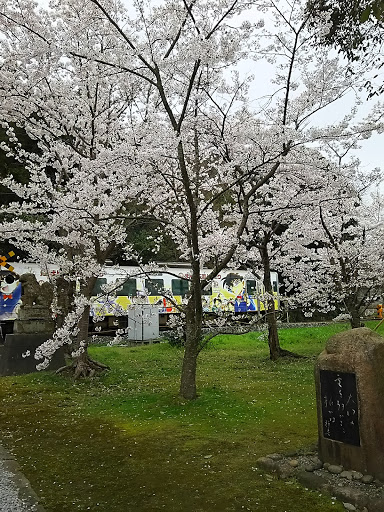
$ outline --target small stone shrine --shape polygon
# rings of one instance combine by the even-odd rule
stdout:
[[[341,466],[346,470],[353,470],[363,473],[373,475],[380,480],[384,480],[384,338],[367,328],[358,328],[339,333],[328,340],[325,350],[319,356],[315,369],[319,440],[319,457],[322,462]]]
[[[34,355],[36,348],[52,337],[55,327],[50,308],[53,298],[53,286],[49,283],[44,283],[40,286],[33,274],[24,274],[19,279],[22,284],[22,304],[18,313],[18,319],[15,320],[14,325],[13,334],[6,334],[4,345],[0,346],[0,376],[17,375],[36,371],[36,366],[40,361],[35,360]],[[52,370],[57,369],[65,365],[64,354],[63,350],[59,350],[54,355],[47,369]]]

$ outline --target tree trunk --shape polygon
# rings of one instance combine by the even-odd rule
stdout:
[[[268,322],[268,339],[270,355],[270,360],[276,360],[280,357],[281,353],[281,349],[279,341],[277,325],[275,310],[274,301],[273,299],[268,301],[267,324]]]
[[[349,305],[348,310],[350,314],[350,321],[351,327],[352,329],[361,327],[362,325],[360,315],[360,313],[354,304],[350,306]]]
[[[180,396],[185,399],[189,400],[193,400],[197,398],[196,376],[197,366],[199,339],[192,331],[193,325],[188,325],[186,331],[186,341],[184,354],[182,368],[180,387]]]
[[[77,344],[77,349],[83,346],[86,352],[88,345],[88,332],[89,324],[90,306],[86,306],[77,326],[79,330],[77,335],[76,346]]]
[[[270,261],[267,244],[267,242],[260,246],[259,249],[263,267],[263,284],[266,292],[269,297],[266,302],[268,333],[268,340],[270,355],[270,359],[275,361],[280,357],[281,351],[278,334],[276,314],[275,311],[275,302],[273,294],[273,289],[271,281],[271,276]]]
[[[77,325],[79,330],[73,347],[74,351],[79,353],[74,358],[72,364],[58,370],[58,372],[65,371],[72,372],[75,380],[84,377],[92,377],[97,372],[101,372],[108,368],[108,367],[90,358],[88,352],[88,332],[89,324],[90,306],[86,306]],[[96,278],[92,277],[80,292],[88,299],[91,297],[93,288],[96,282]]]
[[[75,285],[72,281],[66,280],[60,276],[55,280],[57,307],[60,309],[56,317],[56,328],[63,328],[64,320],[70,311],[73,300],[75,293]]]
[[[203,315],[202,308],[200,284],[200,269],[199,264],[194,263],[193,268],[191,292],[191,296],[188,302],[186,312],[186,333],[185,348],[181,375],[180,390],[180,396],[185,399],[192,400],[197,398],[196,380],[197,362],[197,358],[200,350],[200,346],[202,330],[202,319]]]
[[[191,400],[197,398],[196,385],[196,380],[197,358],[199,353],[201,338],[203,313],[201,293],[200,268],[199,233],[197,209],[198,196],[193,193],[185,159],[183,144],[180,140],[178,147],[178,157],[184,190],[190,215],[190,224],[188,238],[188,242],[191,252],[191,266],[192,270],[191,293],[186,310],[186,324],[185,329],[186,335],[185,348],[182,368],[180,388],[180,396],[185,399]],[[196,164],[200,165],[198,158]],[[195,147],[196,150],[198,154],[198,147]]]

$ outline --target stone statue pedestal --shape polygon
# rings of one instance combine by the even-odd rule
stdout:
[[[4,345],[0,346],[0,376],[18,375],[28,373],[36,372],[36,365],[42,361],[34,359],[34,354],[37,348],[46,341],[51,338],[54,331],[54,323],[49,310],[46,306],[35,305],[31,306],[22,306],[19,311],[19,317],[14,323],[14,334],[6,334]],[[47,369],[50,370],[55,370],[65,366],[64,349],[62,346],[54,355]]]
[[[346,470],[352,470],[372,475],[384,481],[384,339],[368,328],[359,328],[340,333],[330,338],[325,349],[319,356],[315,369],[319,440],[319,457],[322,462],[342,466]]]
[[[53,334],[55,327],[54,322],[50,313],[45,306],[34,305],[29,307],[22,306],[19,311],[19,316],[14,323],[14,334],[29,334],[46,333]]]
[[[44,342],[51,338],[51,335],[42,333],[40,334],[7,334],[4,345],[0,347],[0,376],[5,376],[18,375],[36,372],[36,365],[43,361],[34,359],[35,350]],[[61,348],[55,352],[47,370],[57,370],[65,365],[64,350]],[[22,357],[28,352],[31,354],[26,357]]]

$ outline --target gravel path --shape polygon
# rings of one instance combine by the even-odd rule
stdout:
[[[28,481],[20,471],[21,470],[11,454],[10,454],[0,446],[0,512],[44,512],[43,507],[38,504],[38,499]]]
[[[19,497],[19,491],[14,482],[12,473],[6,470],[4,462],[0,460],[0,512],[25,512],[31,510]]]

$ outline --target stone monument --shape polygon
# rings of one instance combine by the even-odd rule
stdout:
[[[34,354],[37,347],[52,337],[55,328],[55,324],[50,309],[53,299],[53,288],[51,284],[46,282],[40,285],[33,274],[23,274],[19,279],[22,284],[22,304],[18,313],[18,317],[14,323],[13,334],[6,334],[4,345],[0,347],[0,376],[15,375],[32,372],[36,371],[36,366],[39,362],[34,358]],[[57,369],[65,365],[64,354],[63,350],[59,350],[54,355],[48,368],[50,370]]]
[[[319,356],[315,369],[319,441],[319,457],[322,462],[342,466],[346,470],[352,470],[372,475],[384,481],[384,338],[366,327],[349,330],[338,334],[329,339],[325,349]]]

